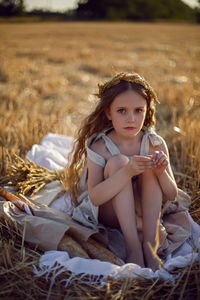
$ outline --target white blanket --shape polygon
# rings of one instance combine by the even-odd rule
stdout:
[[[48,276],[52,270],[54,275],[53,275],[52,280],[54,281],[56,276],[67,270],[72,272],[72,276],[70,278],[66,278],[65,283],[66,287],[73,279],[73,275],[88,274],[92,276],[88,279],[90,283],[95,283],[97,279],[94,276],[101,278],[101,284],[104,284],[108,276],[114,279],[121,277],[126,277],[133,278],[137,277],[144,278],[158,278],[166,280],[175,280],[175,276],[170,274],[170,271],[178,267],[183,267],[198,259],[198,253],[192,247],[189,241],[183,244],[180,248],[171,255],[168,256],[162,269],[155,272],[148,268],[142,268],[135,264],[125,264],[120,267],[110,263],[91,259],[85,259],[77,257],[70,259],[67,252],[59,251],[48,251],[40,258],[40,270],[34,269],[35,275],[40,276],[45,274]],[[51,170],[62,169],[67,165],[67,158],[68,154],[72,148],[74,138],[48,133],[41,141],[40,145],[33,145],[32,149],[27,153],[27,157],[37,165],[43,166]],[[52,203],[50,207],[64,212],[70,214],[72,206],[68,195],[64,194]],[[190,215],[188,214],[191,223],[192,237],[197,248],[200,248],[200,226],[194,222]]]

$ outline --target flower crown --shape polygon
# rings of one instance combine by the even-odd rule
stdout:
[[[131,73],[121,72],[119,73],[109,80],[102,84],[98,84],[99,93],[97,95],[100,99],[105,91],[106,90],[118,84],[121,80],[138,84],[143,86],[145,89],[151,100],[152,100],[155,102],[159,103],[159,101],[153,89],[150,85],[143,77],[136,73]]]

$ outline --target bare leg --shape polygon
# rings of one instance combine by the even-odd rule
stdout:
[[[135,263],[144,268],[144,262],[142,248],[138,235],[136,225],[135,207],[133,191],[131,179],[124,188],[115,197],[105,204],[101,205],[99,209],[99,216],[101,221],[106,225],[112,227],[120,226],[125,239],[127,255],[126,262],[129,263]],[[113,174],[123,166],[128,163],[128,158],[122,155],[117,155],[109,159],[105,168],[105,178],[107,178]]]
[[[152,268],[152,270],[156,270],[158,267],[158,262],[152,254],[151,250],[149,249],[148,242],[155,248],[156,244],[156,234],[157,222],[160,221],[160,216],[162,201],[162,192],[157,179],[155,175],[154,175],[152,171],[146,171],[140,176],[138,184],[140,185],[141,197],[142,210],[143,224],[143,250],[145,261],[146,266]]]

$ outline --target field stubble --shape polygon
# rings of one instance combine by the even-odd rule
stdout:
[[[120,71],[135,71],[144,76],[152,85],[156,91],[161,103],[157,108],[157,130],[166,140],[169,148],[172,166],[179,187],[188,192],[192,199],[190,212],[196,221],[200,224],[200,212],[199,208],[200,198],[199,186],[200,182],[200,124],[199,120],[200,110],[200,35],[199,26],[195,25],[178,24],[108,23],[39,23],[37,24],[0,24],[0,31],[0,154],[2,158],[0,165],[0,172],[1,176],[6,174],[7,167],[14,153],[23,157],[33,144],[38,143],[45,134],[49,132],[69,135],[73,136],[82,119],[91,110],[95,103],[95,99],[93,95],[96,91],[97,83]]]

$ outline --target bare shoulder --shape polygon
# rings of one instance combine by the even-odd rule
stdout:
[[[103,139],[101,138],[99,139],[98,140],[93,142],[90,146],[90,149],[97,153],[103,157],[107,160],[110,156],[110,155],[105,145],[105,143]]]
[[[88,183],[87,181],[88,187],[88,191],[90,195],[90,193],[91,189],[96,185],[104,180],[104,168],[94,162],[88,158],[87,160],[88,172]],[[102,139],[99,139],[99,140],[92,142],[91,146],[90,144],[90,149],[100,155],[105,159],[105,154],[104,154],[106,150],[104,142]]]

